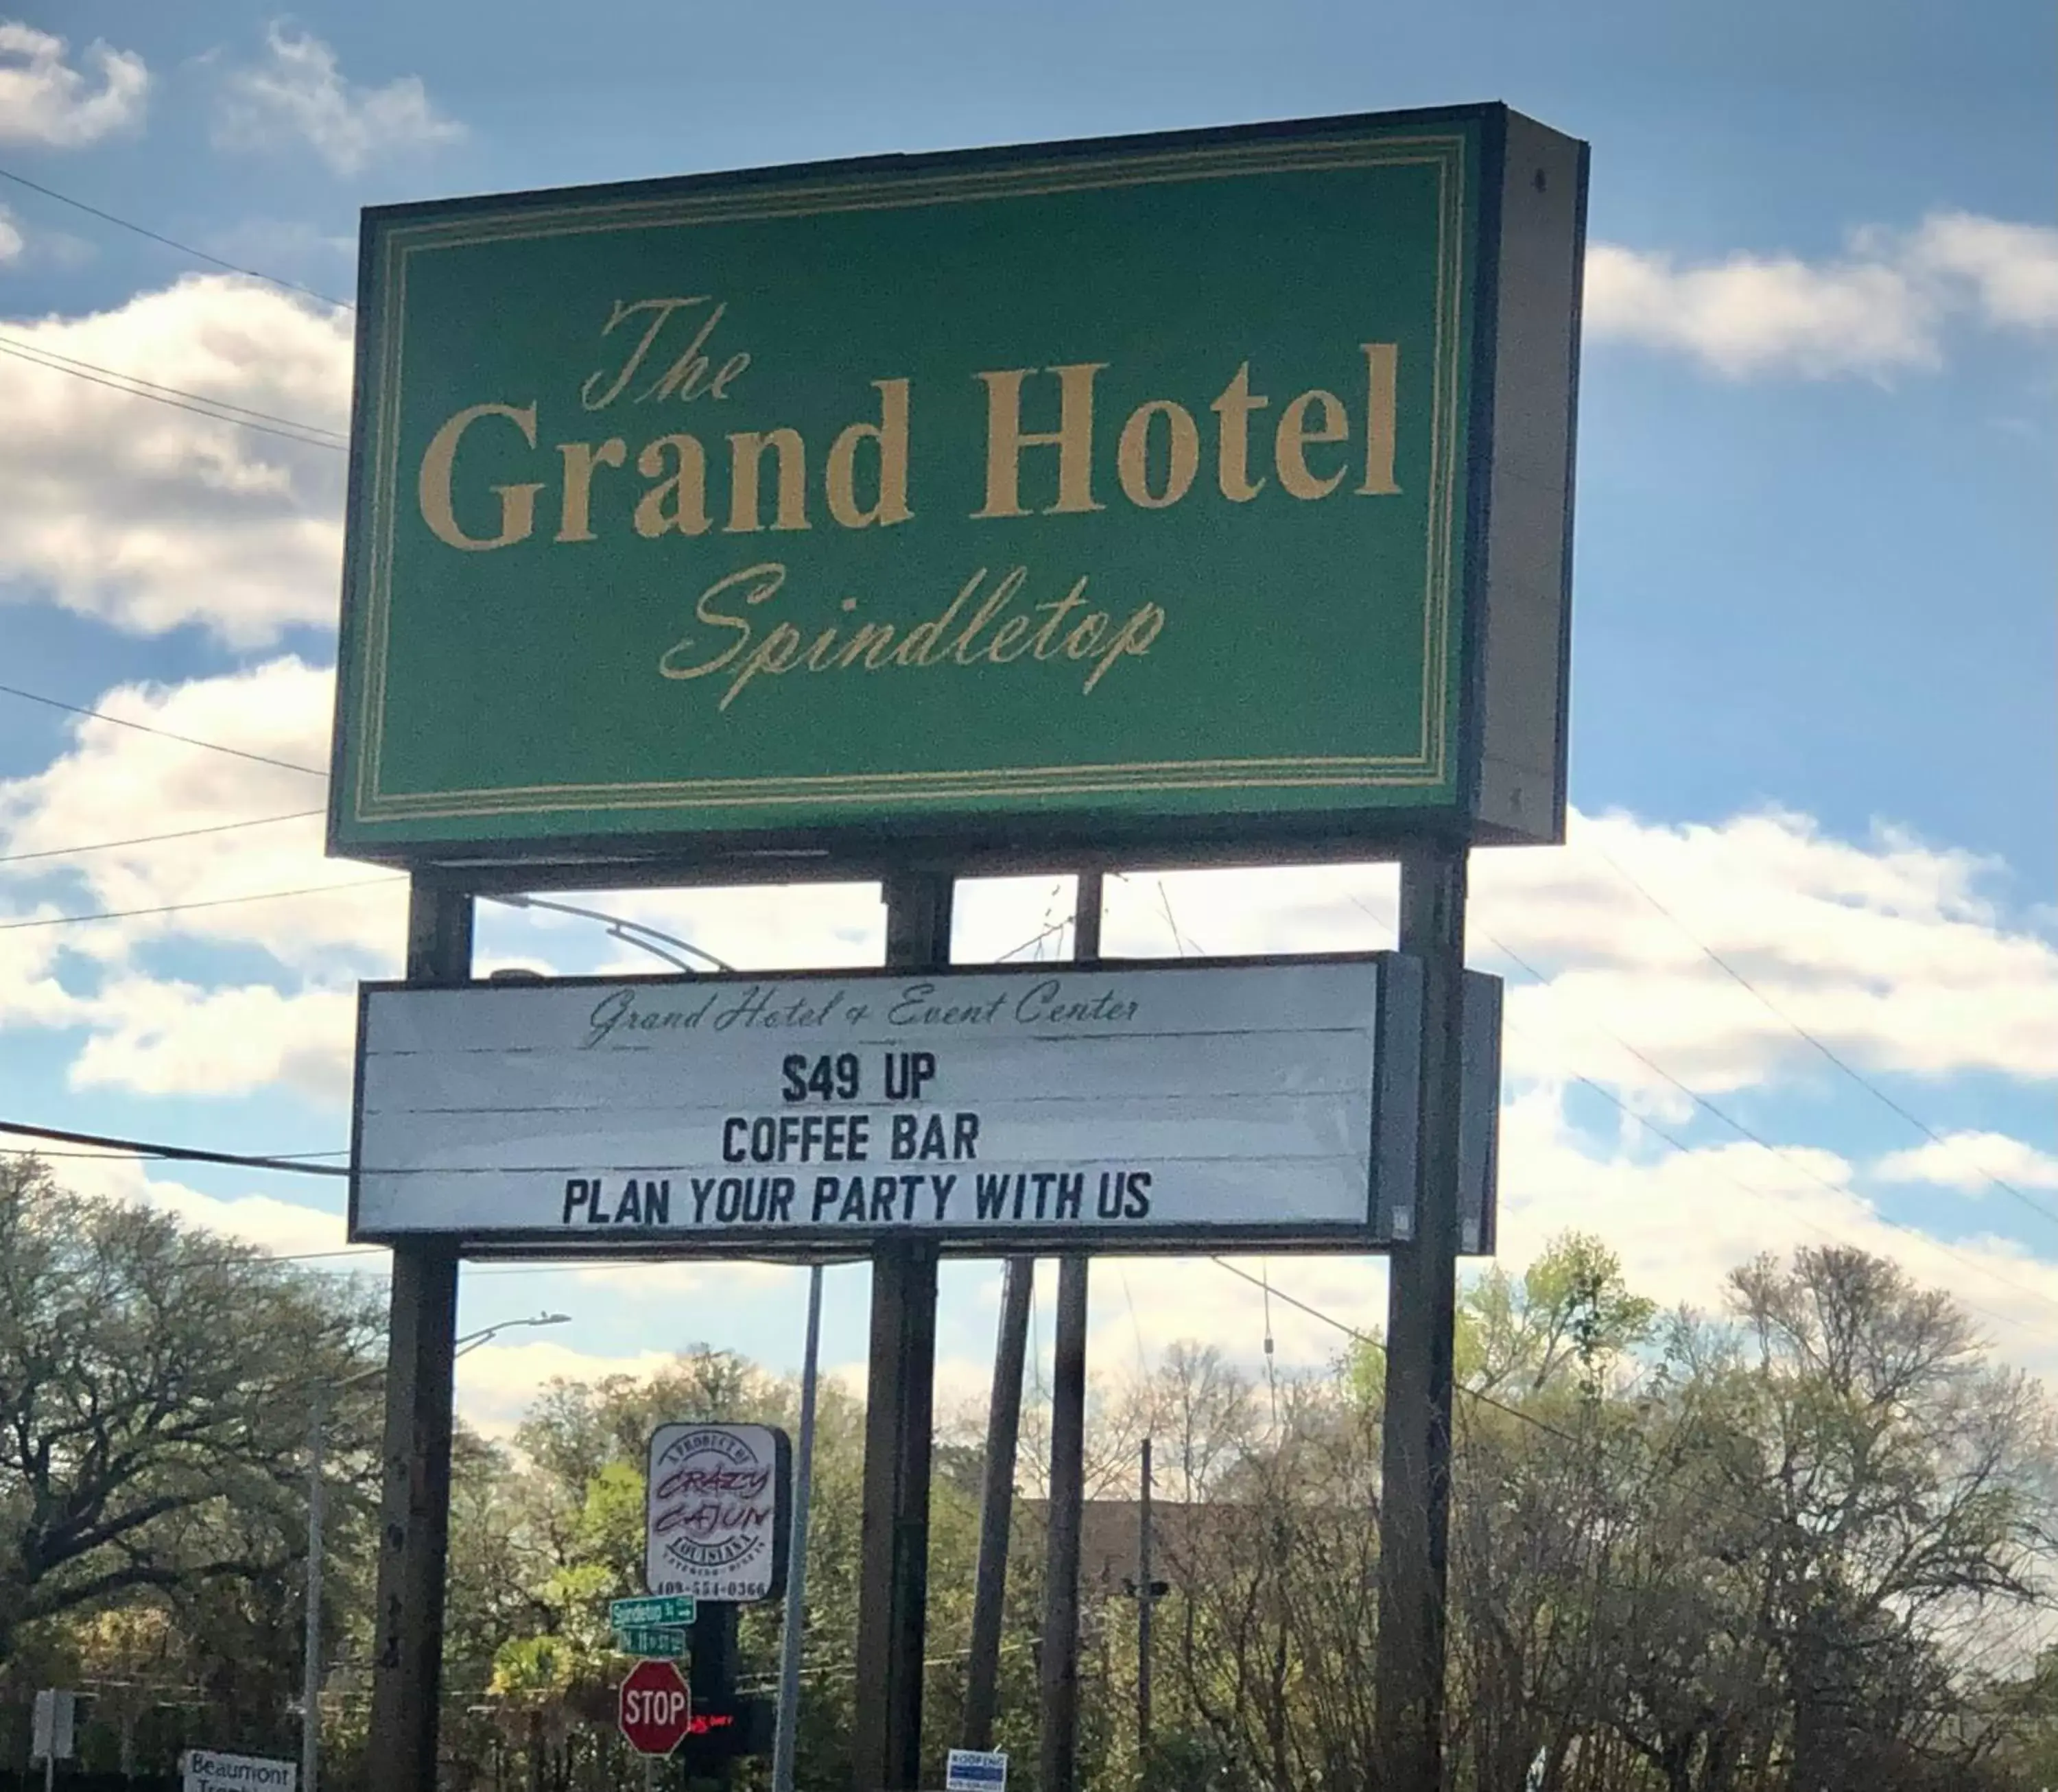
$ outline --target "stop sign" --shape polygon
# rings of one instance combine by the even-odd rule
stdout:
[[[645,1660],[638,1663],[623,1679],[618,1694],[618,1727],[633,1749],[645,1756],[669,1757],[689,1731],[690,1701],[688,1684],[676,1663],[668,1660]]]

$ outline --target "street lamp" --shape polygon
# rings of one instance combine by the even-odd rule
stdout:
[[[804,1623],[807,1542],[810,1512],[824,1265],[819,1258],[810,1263],[798,1441],[793,1469],[792,1531],[781,1640],[773,1774],[773,1792],[793,1792],[797,1746],[801,1635]],[[598,922],[617,940],[641,948],[690,975],[695,968],[665,948],[673,948],[721,971],[735,968],[697,946],[637,922],[592,909],[517,893],[487,898],[515,908],[545,909]],[[308,1792],[314,1792],[311,1771],[304,1774]]]
[[[636,946],[668,962],[679,970],[690,973],[695,968],[663,948],[675,948],[717,971],[732,971],[734,968],[701,948],[642,923],[588,908],[522,894],[488,896],[485,900],[518,908],[547,910],[602,923],[609,934],[627,944]]]
[[[308,1453],[308,1536],[305,1593],[300,1785],[304,1792],[316,1792],[320,1742],[320,1625],[323,1592],[323,1535],[324,1518],[324,1445],[328,1397],[383,1374],[386,1365],[378,1363],[335,1382],[316,1381],[311,1402]],[[548,1312],[534,1317],[500,1322],[455,1340],[453,1357],[483,1345],[501,1332],[511,1329],[547,1326],[569,1322],[568,1315]]]

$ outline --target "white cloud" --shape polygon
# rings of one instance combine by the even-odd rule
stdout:
[[[19,258],[25,246],[25,239],[10,211],[5,205],[0,205],[0,264],[5,264]]]
[[[237,647],[262,645],[291,624],[332,626],[337,610],[344,455],[150,400],[11,356],[0,360],[0,482],[10,495],[0,512],[0,590],[42,589],[67,608],[144,633],[199,622]],[[97,315],[6,323],[8,336],[34,349],[335,432],[346,429],[352,336],[349,319],[252,281],[197,276]]]
[[[1948,1243],[1886,1220],[1850,1185],[1854,1167],[1838,1154],[1775,1138],[1777,1152],[1743,1142],[1674,1152],[1633,1133],[1610,1147],[1598,1146],[1570,1127],[1557,1094],[1540,1089],[1510,1102],[1502,1112],[1502,1262],[1518,1268],[1535,1258],[1552,1236],[1571,1227],[1597,1234],[1620,1255],[1632,1285],[1663,1301],[1718,1306],[1726,1270],[1763,1252],[1782,1256],[1799,1247],[1845,1243],[1897,1261],[1923,1285],[1948,1289],[1971,1311],[2004,1356],[2047,1373],[2058,1369],[2058,1262],[2032,1258],[2008,1239],[1974,1237]]]
[[[75,1087],[118,1087],[152,1095],[233,1093],[277,1083],[339,1103],[348,1097],[354,1013],[348,991],[354,978],[393,971],[405,930],[403,880],[324,856],[320,816],[323,779],[178,743],[107,720],[79,719],[71,749],[39,773],[0,783],[0,839],[10,855],[107,842],[140,841],[71,859],[37,859],[0,867],[0,898],[12,889],[20,917],[172,908],[173,912],[54,928],[1,931],[0,986],[0,1021],[88,1027],[89,1037],[70,1068]],[[288,657],[236,673],[168,688],[116,687],[93,701],[108,715],[303,765],[325,765],[332,674]],[[201,983],[157,973],[147,953],[183,942],[248,949],[275,968],[268,979],[241,975]],[[54,955],[62,948],[101,968],[101,982],[89,995],[68,994],[56,979]],[[298,816],[228,832],[188,832],[236,821]],[[282,900],[239,900],[284,891],[322,892]]]
[[[1481,852],[1472,859],[1469,950],[1475,965],[1502,971],[1508,982],[1509,1075],[1547,1083],[1579,1074],[1640,1099],[1671,1107],[1684,1098],[1625,1049],[1615,1034],[1699,1091],[1718,1095],[1781,1076],[1836,1075],[1788,1023],[1795,1022],[1867,1072],[1939,1076],[1984,1070],[2032,1083],[2058,1076],[2058,945],[2000,907],[2000,867],[1886,829],[1861,842],[1830,838],[1804,817],[1774,812],[1739,816],[1718,825],[1651,824],[1627,815],[1572,816],[1567,847]],[[1134,874],[1109,881],[1105,942],[1110,954],[1173,955],[1174,926],[1188,951],[1212,953],[1365,949],[1391,944],[1395,880],[1390,868]],[[964,902],[976,930],[960,952],[999,952],[1025,941],[1071,901],[1047,880],[1020,880]],[[1706,956],[1705,944],[1750,979],[1777,1013]],[[1619,864],[1678,917],[1669,920],[1616,868]],[[1536,969],[1541,984],[1503,955],[1508,952]]]
[[[1774,1079],[1836,1075],[1788,1023],[1796,1022],[1867,1074],[1937,1078],[1982,1071],[2032,1083],[2058,1075],[2058,946],[2001,908],[1999,867],[1885,830],[1860,842],[1830,838],[1803,817],[1763,813],[1716,824],[1655,825],[1627,816],[1574,817],[1570,846],[1480,853],[1473,866],[1472,960],[1508,975],[1508,1074],[1524,1083],[1587,1076],[1653,1113],[1685,1114],[1685,1099],[1622,1040],[1701,1093],[1718,1098]],[[340,1091],[349,1019],[328,996],[356,975],[389,974],[403,932],[403,884],[323,856],[319,821],[312,819],[98,852],[74,862],[64,903],[55,902],[45,862],[0,869],[30,911],[129,910],[329,885],[330,894],[114,920],[64,930],[66,944],[108,969],[90,1014],[97,1041],[78,1073],[144,1088],[238,1087],[274,1073]],[[0,785],[0,840],[26,852],[313,808],[321,799],[318,780],[81,720],[74,749],[41,773]],[[1390,944],[1393,880],[1390,867],[1136,875],[1110,881],[1106,942],[1110,953],[1171,954],[1174,923],[1188,949],[1217,953],[1371,948]],[[876,963],[881,911],[871,885],[589,895],[586,905],[646,920],[746,968]],[[155,691],[121,688],[96,700],[112,714],[312,766],[326,765],[331,673],[284,658],[236,674]],[[213,993],[159,987],[133,962],[144,944],[185,939],[256,946],[279,965],[278,991],[234,984],[240,1046],[212,1053],[199,1043]],[[1019,947],[1070,905],[1069,888],[1041,878],[967,886],[960,899],[958,955],[967,961]],[[495,960],[560,968],[654,968],[588,921],[487,908]],[[10,1006],[21,1023],[77,1023],[86,1011],[50,982],[46,949],[16,944],[22,971]],[[1752,982],[1770,1007],[1705,955],[1703,943]],[[1623,867],[1692,933],[1659,912],[1615,867]],[[1505,948],[1536,968],[1542,986],[1500,955]]]
[[[1685,352],[1732,379],[1777,372],[1814,378],[1934,368],[1939,360],[1931,305],[1917,284],[1898,268],[1855,260],[1814,265],[1792,256],[1770,258],[1741,253],[1711,264],[1681,268],[1669,255],[1600,242],[1589,248],[1584,302],[1585,327],[1597,334]]]
[[[215,137],[221,147],[260,151],[303,141],[338,175],[356,175],[378,157],[460,141],[465,134],[463,125],[436,110],[419,77],[404,75],[375,89],[360,86],[344,78],[331,46],[309,34],[296,34],[276,22],[267,30],[267,59],[228,75]]]
[[[1905,1079],[1984,1072],[2037,1086],[2058,1075],[2058,946],[2008,908],[2000,867],[1891,831],[1839,840],[1798,815],[1762,813],[1714,824],[1655,824],[1627,815],[1574,816],[1570,845],[1476,855],[1471,956],[1512,979],[1502,1158],[1504,1255],[1519,1264],[1567,1225],[1596,1230],[1620,1250],[1638,1283],[1660,1297],[1716,1301],[1723,1272],[1755,1251],[1841,1238],[1888,1253],[1975,1306],[2010,1354],[2028,1361],[2052,1326],[2058,1272],[1997,1239],[1937,1244],[1886,1225],[1857,1187],[1850,1161],[1807,1144],[1802,1103],[1838,1075],[1788,1025],[1703,954],[1704,941],[1785,1012],[1869,1075]],[[402,884],[324,857],[318,822],[309,820],[121,848],[72,860],[0,865],[0,908],[26,914],[148,908],[273,890],[360,884],[320,897],[194,909],[61,929],[0,932],[0,1023],[15,1032],[79,1028],[74,1081],[166,1096],[246,1092],[280,1083],[325,1096],[340,1117],[347,1094],[352,978],[391,972],[403,929]],[[42,773],[0,784],[0,854],[131,837],[313,807],[320,781],[82,718],[69,749]],[[1390,866],[1130,876],[1110,882],[1106,945],[1111,954],[1213,952],[1361,948],[1390,944],[1395,879]],[[874,888],[856,885],[590,895],[590,907],[639,916],[745,968],[876,962],[880,911]],[[169,689],[121,687],[92,700],[115,715],[295,762],[325,764],[331,674],[291,658]],[[1160,1259],[1096,1269],[1097,1352],[1120,1362],[1198,1335],[1257,1361],[1263,1297],[1217,1269]],[[1610,1032],[1710,1096],[1776,1091],[1783,1107],[1751,1115],[1781,1150],[1727,1141],[1704,1119],[1674,1153],[1627,1119],[1597,1136],[1571,1125],[1569,1079],[1587,1075],[1641,1112],[1683,1112],[1683,1099]],[[971,885],[960,895],[958,955],[967,961],[1019,946],[1070,907],[1070,888],[1047,877]],[[495,956],[564,968],[650,967],[583,920],[491,910]],[[2058,1186],[2055,1160],[1996,1134],[1893,1155],[1862,1174],[1958,1186],[1973,1161],[2027,1189]],[[606,1265],[582,1271],[618,1301],[758,1301],[789,1271]],[[1362,1328],[1381,1322],[1384,1297],[1377,1266],[1355,1259],[1273,1260],[1274,1284]],[[1339,1341],[1322,1324],[1275,1301],[1272,1321],[1282,1363],[1325,1362]],[[269,971],[198,975],[175,955],[188,944],[260,955]],[[68,994],[54,974],[59,944],[99,969],[99,983]],[[511,1375],[479,1409],[511,1423],[526,1387]],[[308,1223],[244,1206],[229,1225]],[[1667,906],[1694,936],[1654,908],[1610,860]],[[979,1377],[967,1361],[952,1396],[975,1398]],[[1507,948],[1537,968],[1540,987],[1499,955]]]
[[[2058,230],[1953,212],[1933,213],[1910,232],[1872,228],[1853,232],[1847,254],[1821,260],[1740,252],[1713,261],[1683,266],[1673,255],[1597,241],[1588,250],[1584,323],[1594,334],[1684,353],[1718,374],[1734,379],[1779,374],[1815,379],[1851,375],[1882,378],[1898,372],[1933,370],[1942,363],[1944,326],[1954,317],[1969,316],[1995,327],[2039,329],[2058,327]]]
[[[485,1345],[460,1355],[455,1367],[457,1402],[467,1420],[487,1436],[503,1439],[511,1435],[535,1400],[552,1379],[590,1381],[616,1373],[644,1378],[673,1364],[670,1351],[646,1350],[630,1355],[607,1355],[578,1350],[549,1338]]]
[[[0,142],[27,144],[52,148],[82,148],[121,131],[140,128],[144,118],[150,77],[142,58],[95,40],[84,54],[92,74],[66,62],[67,41],[18,21],[0,20]]]
[[[335,1212],[266,1193],[224,1197],[209,1194],[154,1172],[158,1167],[129,1158],[81,1153],[50,1160],[50,1167],[59,1183],[81,1194],[152,1207],[195,1228],[217,1233],[273,1254],[328,1254],[347,1248],[339,1182],[324,1185],[338,1191]],[[361,1262],[352,1258],[336,1258],[338,1266],[383,1273],[387,1254],[367,1250]]]
[[[326,858],[319,814],[325,781],[284,767],[326,765],[332,674],[288,656],[240,672],[169,687],[117,686],[92,700],[104,714],[284,761],[270,765],[184,745],[108,720],[79,719],[72,748],[40,773],[0,784],[0,833],[10,852],[42,852],[89,843],[140,841],[64,861],[37,860],[0,868],[0,880],[42,885],[43,905],[54,907],[46,880],[62,868],[73,888],[62,908],[72,912],[133,911],[171,905],[217,904],[66,928],[70,948],[118,971],[145,943],[177,937],[256,947],[290,971],[313,977],[385,974],[395,963],[404,925],[403,882],[395,876]],[[327,892],[280,903],[234,900],[270,892],[325,888]],[[296,814],[302,817],[213,833],[187,831]]]
[[[152,1095],[236,1094],[276,1084],[332,1101],[350,1086],[355,1018],[355,999],[344,991],[316,988],[288,995],[264,984],[204,990],[183,982],[128,976],[109,983],[90,1003],[94,1032],[71,1066],[70,1081],[74,1087],[115,1087]]]
[[[1999,324],[2037,329],[2058,328],[2058,228],[2012,223],[1959,212],[1930,215],[1914,234],[1906,249],[1912,265],[1935,275],[1969,283],[1988,320]]]
[[[1872,1166],[1872,1174],[1885,1181],[1945,1187],[1975,1194],[1992,1191],[1996,1178],[2022,1190],[2058,1190],[2058,1156],[2011,1136],[1988,1131],[1960,1131],[1945,1134],[1919,1146],[1890,1154]]]
[[[256,1194],[227,1198],[205,1194],[176,1183],[151,1180],[145,1186],[147,1203],[189,1226],[223,1234],[274,1254],[288,1256],[340,1252],[347,1247],[344,1215],[272,1196]],[[385,1253],[367,1250],[362,1262],[337,1257],[335,1263],[360,1272],[383,1273],[388,1262]]]

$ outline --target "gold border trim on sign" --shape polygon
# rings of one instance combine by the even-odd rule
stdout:
[[[1080,165],[1057,162],[867,182],[842,181],[763,192],[745,190],[535,209],[397,227],[381,238],[379,268],[380,351],[369,455],[366,654],[358,699],[358,753],[352,819],[362,824],[558,813],[851,805],[888,797],[908,801],[1258,789],[1425,788],[1444,782],[1460,337],[1466,137],[1444,134],[1347,143],[1261,145],[1128,157]],[[503,241],[940,205],[1270,173],[1425,165],[1437,170],[1437,241],[1420,739],[1413,754],[1352,757],[1261,757],[935,771],[526,785],[388,794],[381,789],[408,265],[415,254]]]

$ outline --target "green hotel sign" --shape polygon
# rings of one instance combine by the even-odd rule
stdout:
[[[971,864],[1114,849],[1175,856],[1357,851],[1430,827],[1477,840],[1551,839],[1562,827],[1567,526],[1585,149],[1499,106],[874,161],[383,209],[366,214],[332,845],[336,852],[422,865],[506,860],[526,869],[629,858],[697,870],[797,852],[831,867],[931,849]]]

